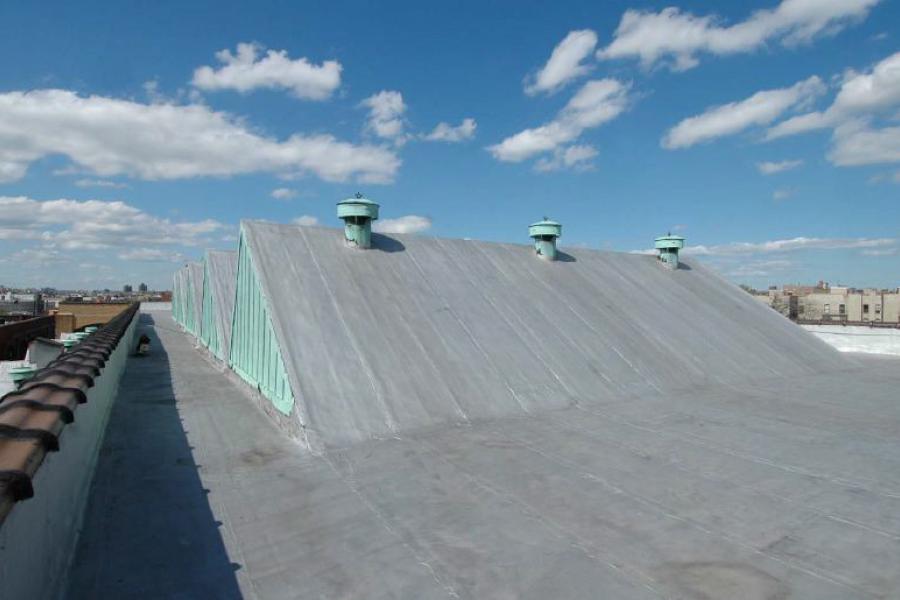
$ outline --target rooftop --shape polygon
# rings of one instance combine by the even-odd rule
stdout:
[[[278,430],[251,400],[246,386],[199,352],[165,312],[140,317],[156,349],[148,359],[130,361],[110,421],[69,586],[68,597],[424,598],[445,597],[590,598],[733,597],[738,589],[748,598],[867,598],[888,596],[900,586],[900,457],[895,440],[900,428],[897,363],[859,357],[845,371],[786,379],[768,376],[737,386],[715,386],[662,396],[622,397],[535,414],[420,430],[314,456]]]

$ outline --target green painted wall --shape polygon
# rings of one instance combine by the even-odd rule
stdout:
[[[188,284],[184,292],[184,296],[185,300],[183,305],[184,311],[184,319],[183,324],[186,330],[196,336],[197,330],[197,325],[194,318],[195,314],[193,306],[194,298],[194,294],[192,288],[194,282],[193,282],[191,277],[187,277]]]
[[[272,402],[276,409],[285,414],[290,414],[294,403],[294,397],[285,369],[280,349],[274,333],[265,298],[260,287],[249,248],[242,232],[239,245],[236,292],[230,353],[230,365],[235,372],[251,385],[258,388],[262,394]]]
[[[215,308],[215,304],[212,297],[213,289],[210,284],[209,269],[208,261],[204,260],[203,304],[202,320],[200,328],[200,340],[214,355],[221,359],[221,353],[219,337],[216,323]]]
[[[172,315],[175,321],[180,324],[181,320],[180,311],[181,293],[178,274],[177,271],[173,281],[172,310]]]

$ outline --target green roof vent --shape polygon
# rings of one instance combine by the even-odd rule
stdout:
[[[25,364],[18,367],[10,368],[8,372],[10,378],[14,384],[18,387],[27,380],[31,379],[38,370],[36,365],[29,364]]]
[[[379,205],[371,200],[364,198],[361,193],[357,193],[354,198],[349,198],[337,203],[337,216],[345,222],[345,240],[349,246],[359,248],[369,248],[371,244],[371,222],[378,219]]]
[[[529,226],[529,236],[533,239],[535,251],[539,256],[548,260],[555,260],[557,252],[556,245],[556,241],[561,235],[561,224],[544,217],[542,221],[536,222]]]
[[[659,251],[658,258],[666,267],[673,269],[677,269],[679,264],[678,255],[679,251],[684,247],[685,238],[668,233],[667,235],[655,238],[655,248]]]

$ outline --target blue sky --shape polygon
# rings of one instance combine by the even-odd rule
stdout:
[[[0,82],[0,285],[119,288],[124,282],[166,288],[179,261],[200,256],[205,248],[234,248],[238,221],[247,218],[338,226],[333,203],[359,190],[382,204],[383,230],[526,243],[527,225],[546,214],[564,223],[563,245],[626,251],[649,249],[655,236],[672,229],[688,238],[689,251],[733,280],[758,286],[823,279],[857,286],[900,286],[900,125],[900,9],[897,2],[870,0],[772,0],[751,8],[744,3],[646,2],[298,3],[294,2],[212,3],[3,3]]]

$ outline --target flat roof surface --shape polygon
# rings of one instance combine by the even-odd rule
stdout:
[[[205,359],[165,311],[140,317],[152,340],[151,356],[130,359],[109,424],[89,502],[84,529],[70,575],[69,598],[663,598],[866,598],[894,596],[900,588],[900,360],[857,358],[858,367],[822,375],[764,379],[740,385],[710,386],[662,396],[626,397],[535,414],[420,430],[315,457],[278,431],[242,388]]]

